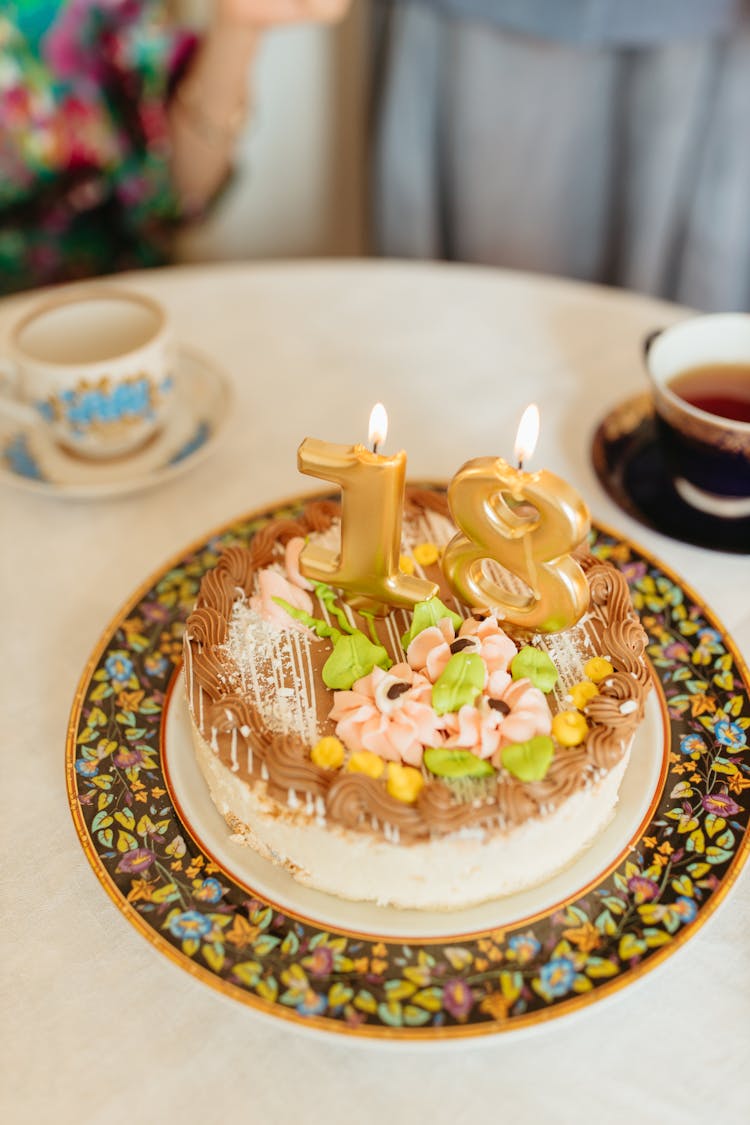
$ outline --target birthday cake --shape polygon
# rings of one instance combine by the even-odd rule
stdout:
[[[577,624],[558,633],[530,634],[512,630],[495,612],[472,611],[453,596],[440,567],[441,552],[456,532],[444,493],[436,489],[407,490],[402,531],[402,570],[434,582],[438,592],[411,610],[393,609],[383,617],[357,612],[335,588],[303,577],[298,558],[307,543],[335,548],[340,536],[340,507],[327,499],[300,504],[294,517],[270,519],[246,546],[231,546],[204,579],[185,633],[185,677],[197,761],[234,841],[246,844],[308,886],[349,899],[420,909],[456,909],[535,886],[569,864],[610,821],[650,685],[644,632],[632,608],[624,576],[585,551],[576,554],[589,590],[589,607]]]

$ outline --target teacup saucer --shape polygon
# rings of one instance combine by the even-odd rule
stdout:
[[[213,447],[227,416],[232,394],[229,378],[206,356],[189,347],[180,346],[178,350],[174,405],[164,426],[145,446],[130,455],[104,462],[89,461],[66,451],[53,440],[44,425],[21,427],[18,422],[0,416],[0,479],[27,489],[71,499],[95,499],[133,492],[155,486],[183,472],[203,459]]]
[[[591,455],[594,468],[605,490],[622,509],[638,521],[672,538],[710,549],[750,555],[750,517],[731,519],[710,515],[691,506],[680,496],[673,483],[658,439],[653,403],[650,394],[641,394],[618,404],[601,422],[593,438]]]

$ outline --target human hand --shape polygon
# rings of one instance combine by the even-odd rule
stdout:
[[[350,0],[215,0],[215,18],[219,23],[253,27],[259,29],[266,29],[278,25],[305,22],[335,22],[345,15],[350,5]]]

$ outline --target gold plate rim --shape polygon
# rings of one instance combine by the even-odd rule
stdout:
[[[592,991],[569,996],[546,1009],[533,1010],[507,1019],[487,1020],[481,1023],[424,1028],[374,1026],[366,1023],[355,1027],[320,1016],[299,1014],[296,1009],[267,1001],[220,977],[170,944],[149,926],[117,888],[98,855],[83,818],[76,787],[75,752],[78,723],[90,679],[114,631],[161,576],[209,541],[230,531],[237,523],[262,517],[269,509],[265,504],[224,522],[198,537],[155,569],[119,607],[99,636],[79,678],[69,716],[65,752],[65,783],[70,811],[82,849],[98,881],[119,911],[160,954],[216,991],[238,1001],[268,1017],[283,1020],[299,1028],[370,1041],[403,1041],[428,1045],[436,1041],[473,1039],[508,1033],[553,1021],[615,994],[664,963],[703,927],[725,900],[750,854],[750,831],[749,827],[718,887],[693,921],[687,924],[668,944],[654,950],[646,960],[599,984]],[[594,520],[596,528],[618,542],[625,543],[682,589],[720,632],[749,691],[750,677],[745,659],[723,623],[690,583],[648,549],[601,521]],[[276,509],[328,496],[330,492],[317,490],[273,502]],[[446,488],[446,481],[432,480],[408,482],[418,487]],[[453,938],[443,936],[439,941],[448,942]],[[431,941],[419,939],[422,945]]]

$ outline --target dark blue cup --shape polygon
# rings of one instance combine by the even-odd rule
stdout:
[[[680,397],[673,385],[679,376],[693,369],[732,365],[750,366],[750,314],[733,313],[696,316],[650,335],[644,343],[646,365],[652,388],[660,436],[676,489],[684,500],[694,508],[722,518],[743,518],[750,515],[750,423],[706,411]]]

